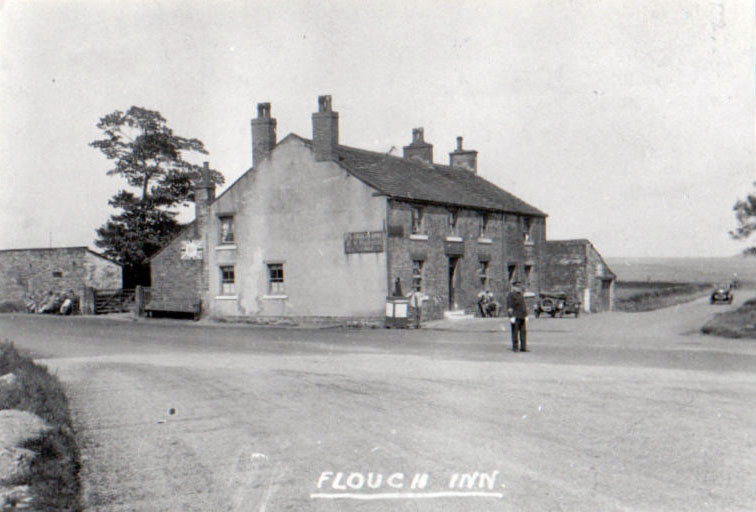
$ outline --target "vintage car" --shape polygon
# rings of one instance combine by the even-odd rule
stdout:
[[[541,293],[537,303],[534,309],[534,313],[537,318],[542,314],[547,314],[552,317],[562,317],[566,315],[574,314],[575,318],[578,318],[580,312],[581,302],[574,300],[564,293]]]
[[[733,300],[733,294],[730,287],[721,287],[716,289],[711,293],[710,300],[710,304],[723,303],[731,304]]]

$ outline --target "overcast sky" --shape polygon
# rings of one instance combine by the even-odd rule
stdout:
[[[0,248],[92,245],[95,231],[110,215],[107,199],[125,184],[105,174],[111,163],[87,144],[101,135],[95,125],[104,114],[135,105],[160,111],[177,134],[202,139],[210,153],[206,158],[232,182],[251,165],[250,124],[258,102],[271,102],[280,139],[291,131],[311,138],[311,113],[317,109],[317,95],[332,94],[334,110],[340,113],[341,143],[384,152],[410,143],[412,127],[423,126],[437,162],[447,163],[457,135],[464,135],[466,148],[479,150],[479,174],[547,213],[548,238],[590,238],[604,256],[710,256],[738,254],[744,244],[731,241],[727,232],[736,226],[731,205],[754,188],[754,5],[748,0],[715,3],[708,0],[660,0],[360,1],[66,1],[0,0]]]

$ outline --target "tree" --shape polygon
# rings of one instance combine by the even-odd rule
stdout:
[[[752,233],[756,231],[756,194],[749,194],[745,200],[738,200],[735,204],[733,208],[739,226],[734,230],[729,232],[733,238],[740,240],[748,238]],[[756,256],[756,247],[750,247],[744,250],[744,253],[752,256]]]
[[[201,141],[175,135],[159,112],[132,106],[127,112],[115,111],[101,118],[96,126],[104,132],[104,138],[90,142],[91,146],[100,150],[115,165],[106,174],[124,178],[132,190],[121,190],[109,200],[109,205],[119,210],[103,226],[96,230],[98,237],[94,244],[103,250],[104,254],[128,268],[143,272],[148,268],[148,259],[173,238],[182,227],[175,219],[177,213],[173,208],[194,201],[193,184],[201,177],[202,167],[184,160],[184,152],[208,154]],[[225,181],[219,172],[211,170],[211,181],[219,186]]]

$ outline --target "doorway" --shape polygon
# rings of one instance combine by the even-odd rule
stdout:
[[[600,303],[601,311],[611,311],[611,291],[612,279],[601,279],[600,299],[599,297]]]
[[[449,257],[448,274],[448,287],[449,293],[448,300],[449,298],[448,309],[451,311],[455,309],[455,283],[457,270],[459,259],[458,257]]]

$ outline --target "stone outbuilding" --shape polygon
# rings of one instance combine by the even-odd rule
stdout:
[[[542,291],[565,293],[581,301],[584,311],[589,312],[611,311],[614,307],[614,293],[616,276],[611,270],[591,242],[585,238],[574,240],[550,240],[545,243],[543,254]]]
[[[51,291],[55,293],[63,293],[72,290],[80,295],[85,288],[106,289],[122,288],[122,266],[85,246],[71,247],[19,249],[0,250],[0,302],[24,303],[28,298],[44,295]]]
[[[339,114],[333,110],[330,96],[320,96],[318,111],[312,114],[312,139],[290,134],[277,142],[277,120],[271,117],[270,103],[258,104],[257,117],[251,121],[253,166],[218,197],[206,177],[196,187],[195,220],[151,260],[151,305],[184,312],[186,304],[201,301],[204,316],[220,317],[344,317],[375,318],[384,315],[386,299],[399,278],[405,295],[414,289],[430,297],[423,308],[427,318],[441,318],[445,312],[476,311],[478,292],[489,288],[500,301],[515,280],[523,281],[532,292],[540,290],[546,214],[479,176],[476,151],[464,148],[461,136],[447,166],[433,162],[433,146],[425,141],[423,128],[415,128],[402,156],[344,146],[339,141]]]

